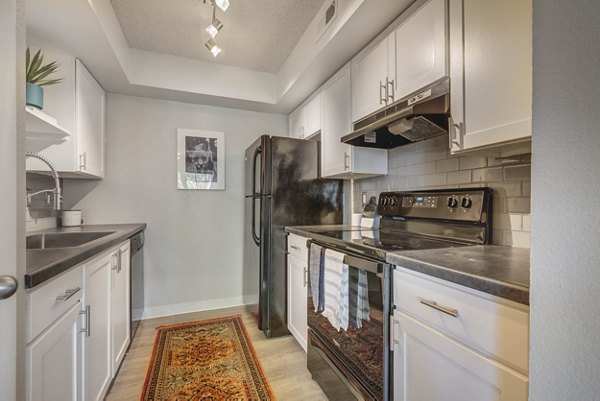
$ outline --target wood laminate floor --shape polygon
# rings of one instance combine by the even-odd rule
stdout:
[[[327,400],[317,383],[313,381],[309,372],[306,368],[306,354],[292,336],[273,339],[267,339],[257,327],[256,322],[251,314],[243,307],[238,307],[171,316],[142,321],[135,337],[111,388],[105,400],[112,401],[139,400],[155,339],[157,326],[166,325],[236,315],[241,315],[251,340],[255,348],[263,368],[278,401],[297,400],[309,400],[314,401]]]

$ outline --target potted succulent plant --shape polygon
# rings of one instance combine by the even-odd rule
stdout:
[[[43,109],[43,90],[42,86],[46,86],[56,84],[62,81],[62,78],[55,79],[51,79],[51,75],[57,71],[59,66],[56,61],[44,64],[44,57],[40,48],[32,58],[29,47],[26,51],[26,104],[40,109]]]

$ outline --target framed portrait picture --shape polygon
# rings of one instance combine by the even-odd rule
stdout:
[[[177,185],[178,189],[198,189],[221,190],[225,190],[225,146],[224,133],[217,131],[198,130],[190,129],[177,129]]]

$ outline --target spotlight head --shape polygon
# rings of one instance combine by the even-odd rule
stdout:
[[[213,39],[209,39],[206,43],[205,45],[210,52],[215,58],[220,53],[222,49],[215,43]]]

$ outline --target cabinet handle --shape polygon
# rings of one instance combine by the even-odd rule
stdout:
[[[117,268],[117,273],[120,273],[122,269],[122,252],[120,248],[117,252],[117,264],[118,270]]]
[[[85,310],[78,313],[81,315],[85,315],[85,327],[79,330],[80,333],[85,333],[86,337],[90,337],[91,333],[91,323],[90,325],[91,320],[90,315],[91,317],[91,309],[90,305],[86,305]]]
[[[445,307],[438,304],[437,303],[436,301],[419,298],[421,304],[425,305],[444,313],[456,318],[459,316],[459,312],[457,309]]]
[[[118,274],[118,258],[117,253],[113,253],[111,256],[111,270],[116,271]]]
[[[64,294],[59,295],[56,297],[56,301],[66,301],[72,297],[82,289],[79,287],[77,287],[73,289],[67,289]]]
[[[463,122],[456,124],[451,116],[449,119],[449,126],[450,130],[449,135],[449,145],[450,151],[455,144],[459,149],[463,149],[464,126]]]
[[[303,287],[305,287],[307,286],[308,278],[308,270],[305,266],[304,268],[303,281]]]
[[[84,153],[80,154],[80,170],[86,170],[87,160],[87,154],[86,152],[82,152]]]
[[[393,104],[394,100],[395,94],[394,87],[394,80],[389,81],[389,80],[386,76],[386,99],[390,99]],[[391,86],[391,91],[388,91],[388,90]],[[391,92],[391,95],[388,93]]]
[[[350,168],[350,154],[349,156],[348,152],[344,152],[344,170],[349,170]]]
[[[295,249],[295,250],[300,251],[300,248],[299,247],[294,245],[290,245],[290,248]]]
[[[385,84],[384,85],[383,81],[379,81],[380,103],[380,105],[384,103],[387,105],[387,83]],[[383,91],[385,91],[385,95],[384,96]],[[386,80],[387,82],[387,77]]]

